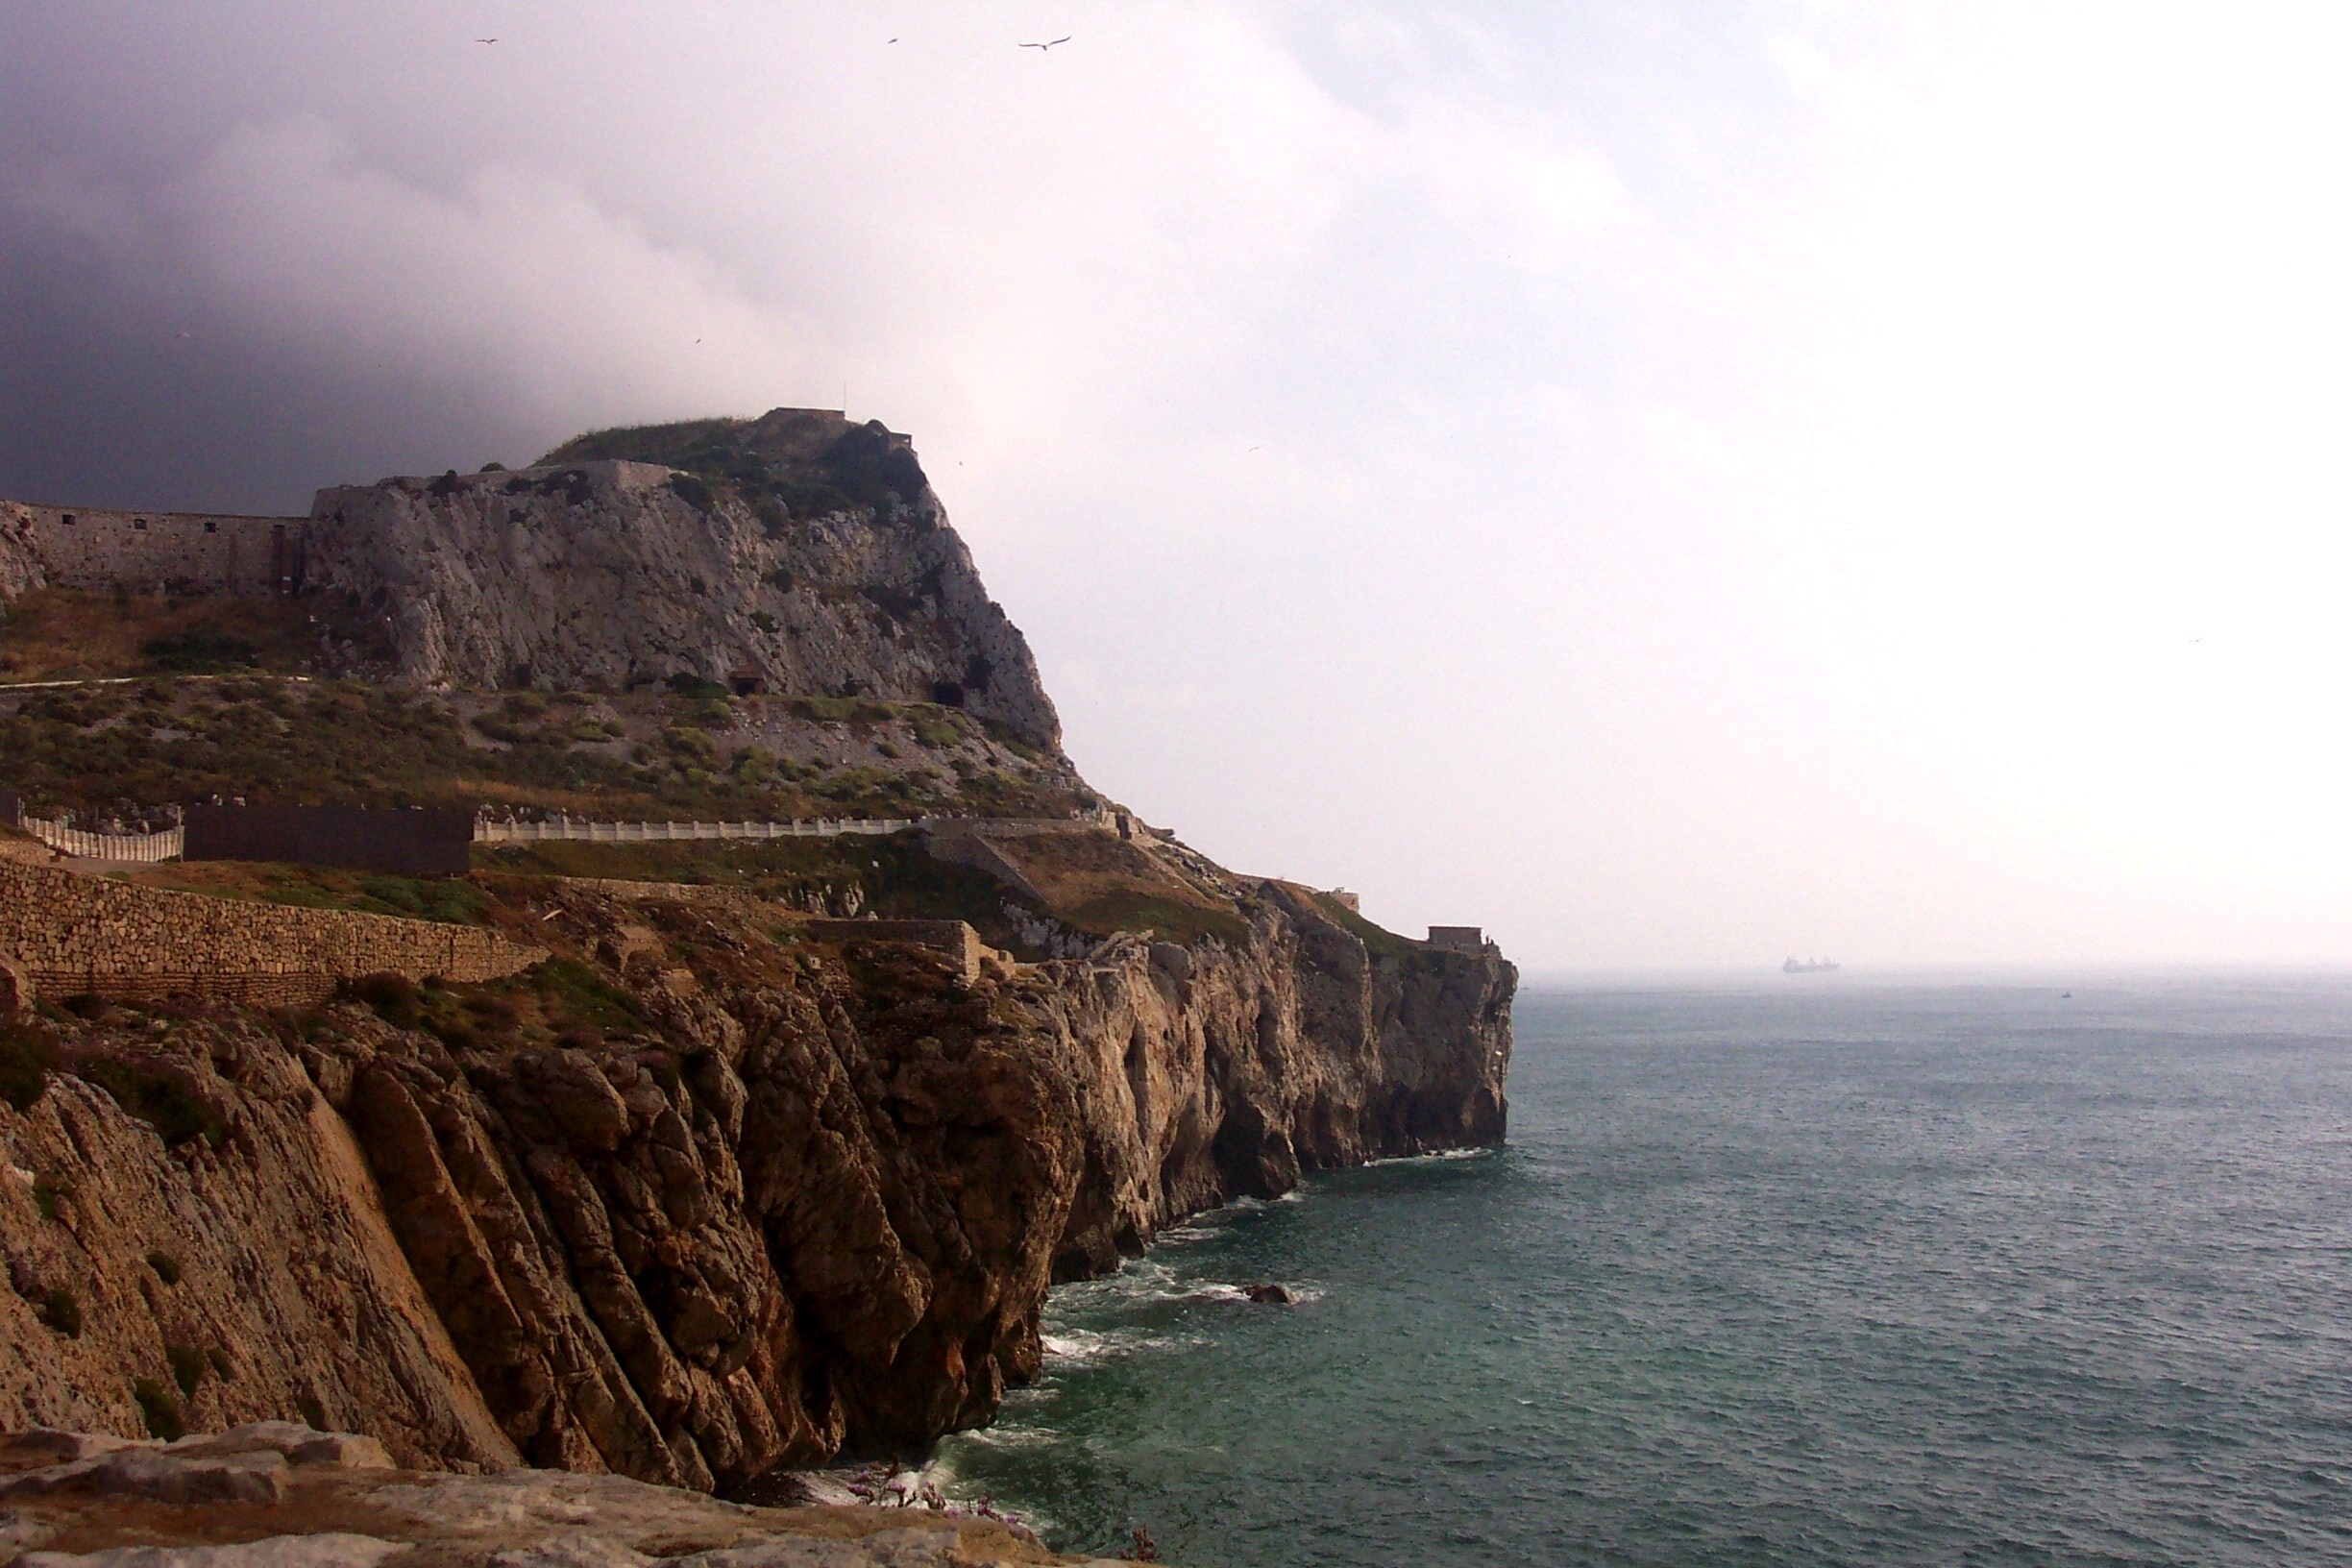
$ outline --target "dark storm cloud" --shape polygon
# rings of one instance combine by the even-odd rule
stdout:
[[[207,37],[129,11],[13,9],[0,74],[0,496],[102,503],[299,511],[317,484],[478,449],[483,435],[518,436],[480,387],[429,381],[321,357],[299,335],[229,313],[187,271],[189,233],[172,222],[167,198],[245,108],[257,108],[253,80],[224,66],[252,30],[233,20]]]
[[[14,10],[0,72],[0,495],[100,503],[300,510],[318,484],[533,455],[585,421],[787,400],[794,357],[772,323],[716,277],[689,243],[652,239],[644,215],[620,216],[554,160],[507,161],[518,122],[565,135],[533,110],[549,69],[500,81],[468,30],[468,7],[405,7],[401,17],[340,18],[326,8]],[[581,135],[572,149],[594,162],[594,136]],[[755,355],[756,374],[729,373]]]

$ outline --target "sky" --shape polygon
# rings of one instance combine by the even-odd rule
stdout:
[[[1234,868],[1354,890],[1384,924],[1481,923],[1529,970],[1774,967],[1790,952],[1871,965],[2341,963],[2352,956],[2346,369],[2352,362],[2352,10],[2338,6],[1808,0],[1509,4],[869,1],[132,5],[0,0],[0,496],[100,504],[301,512],[317,485],[527,459],[583,428],[796,405],[837,406],[908,431],[992,590],[1032,639],[1077,764],[1096,786]]]

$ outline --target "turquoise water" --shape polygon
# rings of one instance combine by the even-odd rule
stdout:
[[[1022,1510],[1064,1549],[1117,1549],[1139,1524],[1185,1568],[1285,1564],[2293,1564],[2352,1561],[2352,983],[2226,981],[2056,986],[1875,986],[1845,978],[1742,989],[1527,994],[1519,1002],[1508,1148],[1317,1177],[1290,1200],[1206,1216],[1115,1277],[1055,1292],[1047,1377],[1012,1397],[997,1428],[948,1441],[940,1463],[952,1490]],[[1246,1305],[1233,1286],[1280,1281],[1304,1298],[1293,1308]]]

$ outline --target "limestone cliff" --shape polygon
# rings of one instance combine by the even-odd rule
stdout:
[[[1025,641],[987,592],[903,438],[830,415],[780,409],[757,422],[704,421],[702,446],[672,452],[669,427],[583,438],[534,468],[331,488],[316,496],[305,553],[307,587],[348,593],[387,620],[403,679],[434,686],[635,689],[685,675],[799,695],[946,702],[1000,723],[1038,747],[1059,747],[1059,724]],[[654,454],[704,470],[602,457],[565,458],[572,452]]]
[[[1269,883],[1245,896],[1238,941],[1111,939],[1084,959],[966,970],[919,948],[812,942],[748,901],[623,902],[583,885],[527,881],[506,890],[502,916],[565,954],[533,980],[340,1002],[300,1018],[182,1004],[19,1026],[0,1123],[0,1239],[15,1289],[0,1293],[0,1427],[37,1422],[140,1435],[157,1414],[208,1428],[280,1416],[372,1433],[407,1465],[494,1467],[520,1459],[705,1488],[740,1486],[775,1465],[911,1443],[991,1418],[1005,1386],[1040,1370],[1039,1312],[1049,1282],[1108,1268],[1175,1218],[1243,1193],[1279,1193],[1309,1168],[1501,1139],[1514,971],[1497,956],[1404,945],[1377,954],[1311,898]],[[515,1030],[518,1012],[577,1017],[559,1039]],[[50,1052],[45,1080],[22,1065]]]
[[[43,564],[29,538],[29,531],[0,526],[0,614],[23,592],[45,585]]]

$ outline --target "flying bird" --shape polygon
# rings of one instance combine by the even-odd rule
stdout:
[[[500,40],[496,37],[478,37],[473,40],[479,44],[489,45],[493,45]]]
[[[1070,41],[1070,35],[1053,40],[1041,42],[1022,42],[1019,47],[1038,49],[1041,52],[1048,51],[1053,47],[1061,43]]]

